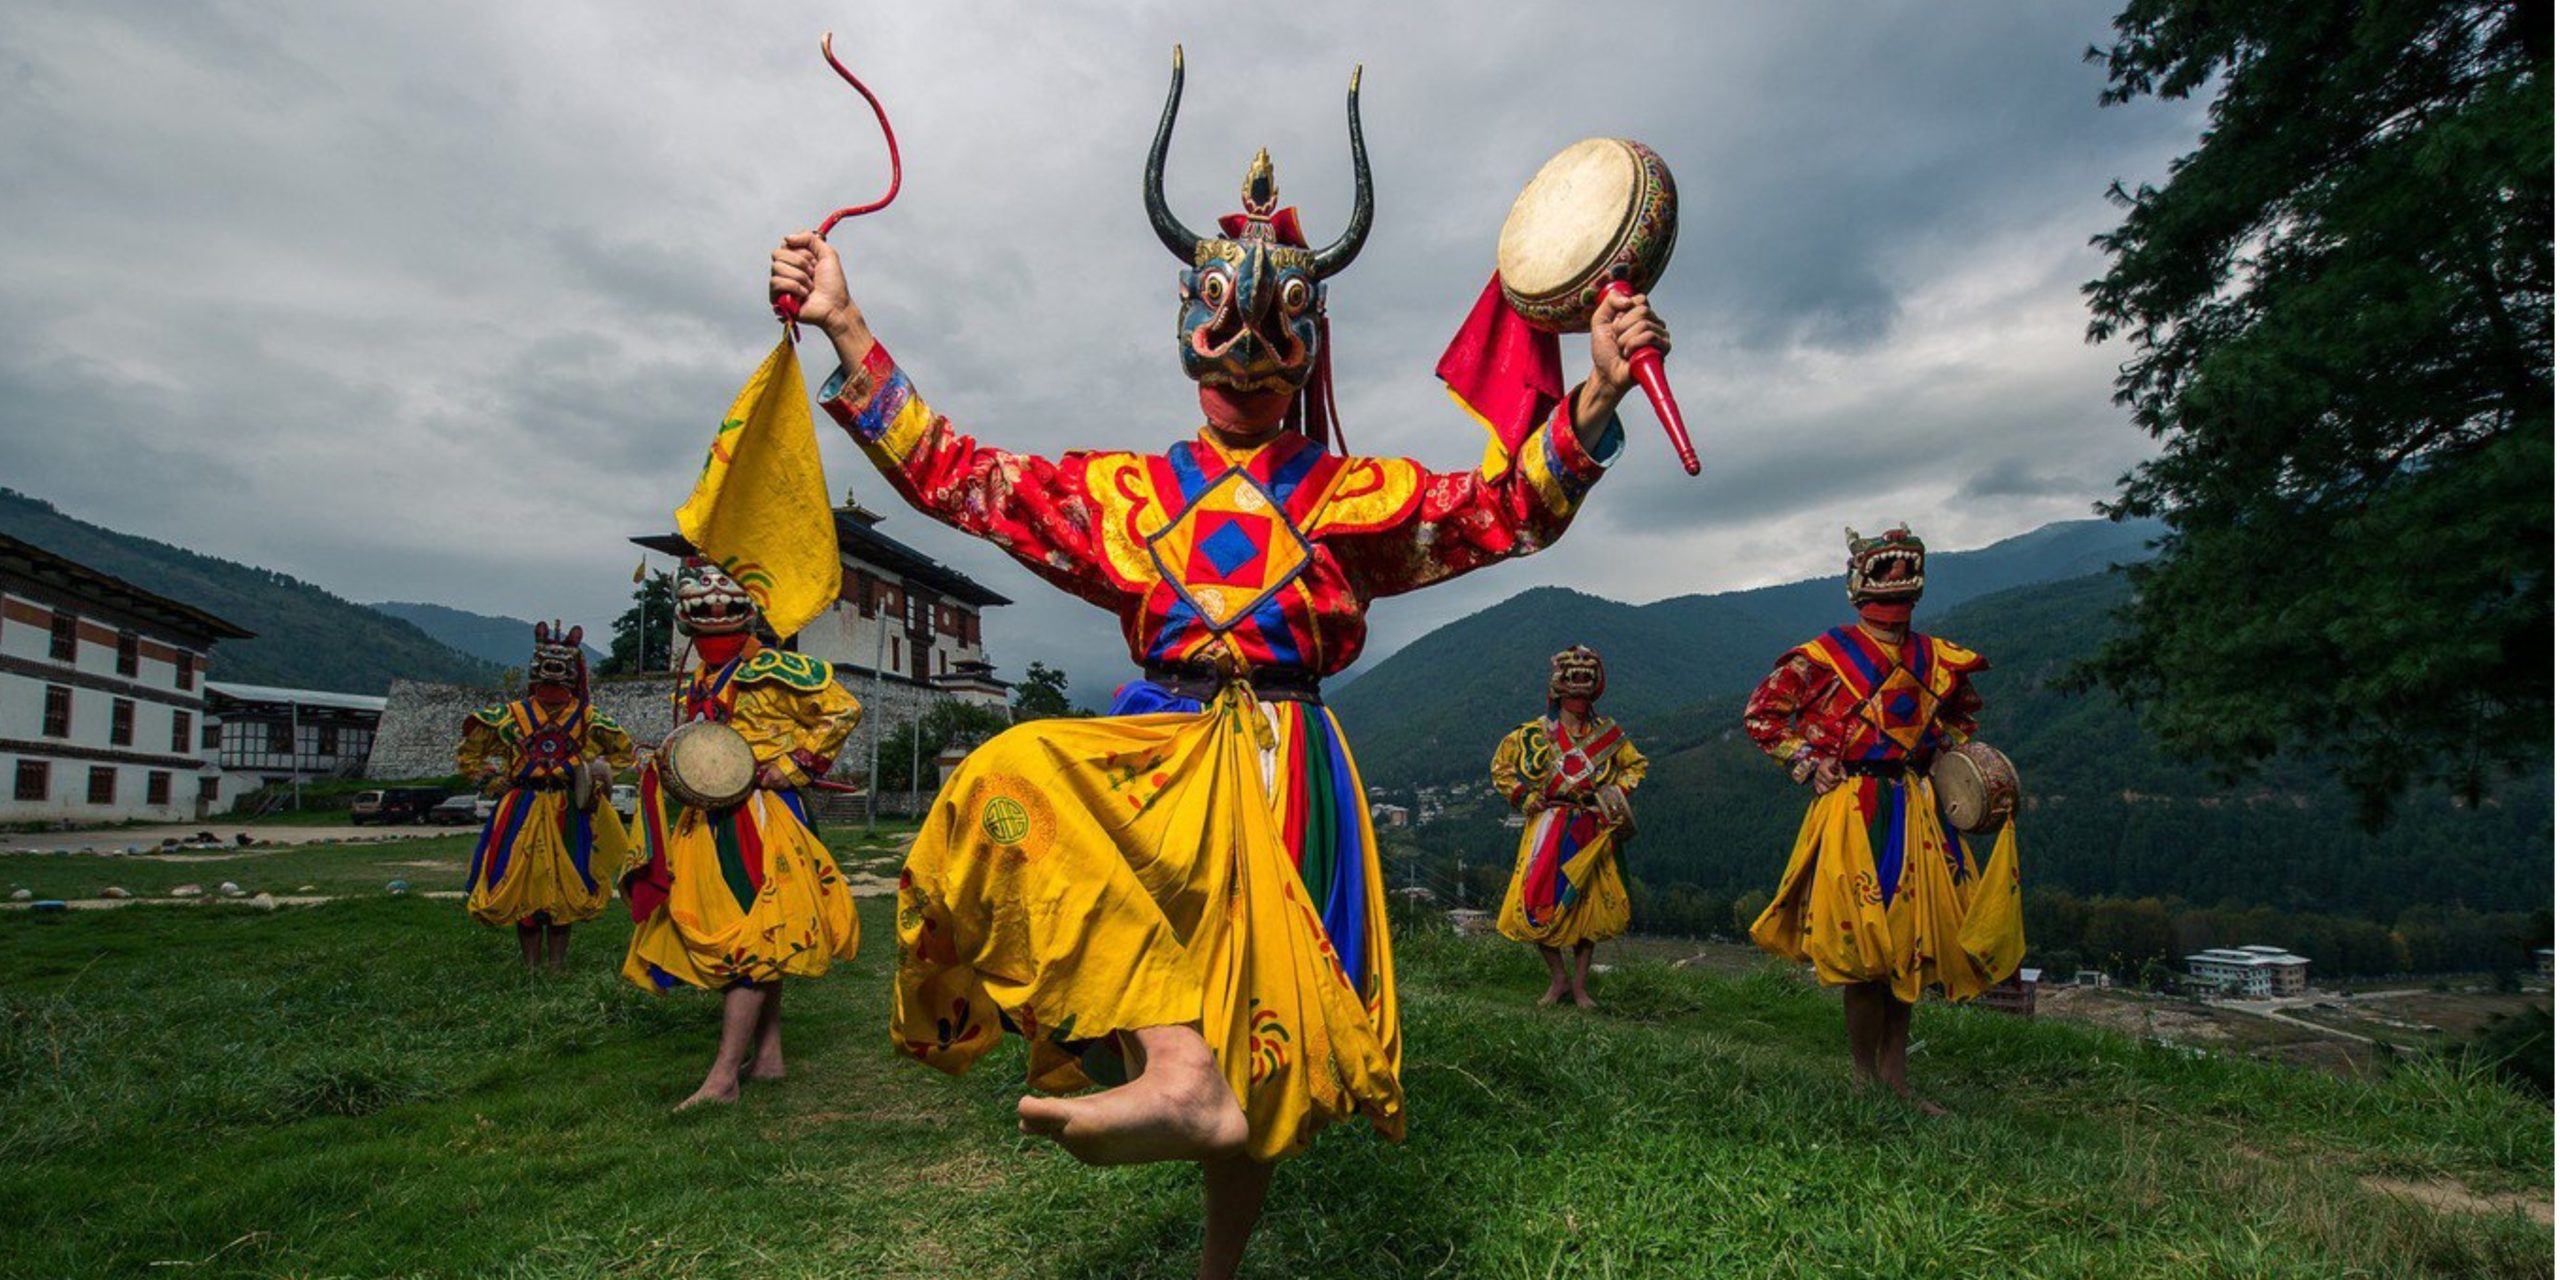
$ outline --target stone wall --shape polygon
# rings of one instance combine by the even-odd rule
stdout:
[[[477,710],[509,699],[501,690],[395,679],[366,764],[366,778],[397,779],[440,776],[452,773],[454,752],[465,717]],[[869,680],[857,676],[846,686],[864,708],[864,718],[841,752],[833,777],[858,784],[866,779],[873,736],[891,733],[953,696],[907,682],[885,680],[876,691]],[[638,742],[653,743],[665,737],[672,722],[671,678],[663,674],[595,680],[590,691],[597,708],[624,726]],[[903,811],[906,794],[884,797],[882,812]],[[932,761],[926,761],[926,777],[932,777]]]

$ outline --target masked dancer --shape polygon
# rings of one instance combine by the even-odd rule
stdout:
[[[1786,653],[1746,703],[1744,723],[1750,737],[1815,794],[1774,899],[1750,930],[1755,943],[1780,956],[1812,965],[1821,983],[1841,987],[1855,1079],[1862,1088],[1878,1083],[1932,1115],[1943,1110],[1911,1092],[1904,1069],[1913,1006],[1932,984],[1952,999],[1969,999],[2008,975],[1965,948],[1969,910],[2009,907],[2015,892],[1980,894],[1982,877],[1968,847],[1948,838],[1928,771],[1937,753],[1972,736],[1981,704],[1970,678],[1989,664],[1973,651],[1910,629],[1911,614],[1925,587],[1925,546],[1906,526],[1870,539],[1848,531],[1848,595],[1858,617]]]
[[[661,759],[644,766],[639,790],[644,858],[624,874],[636,927],[622,972],[634,983],[657,992],[681,983],[724,992],[723,1023],[716,1055],[700,1087],[678,1108],[736,1099],[742,1079],[780,1079],[785,1072],[780,1030],[781,978],[823,976],[833,961],[853,957],[859,935],[853,902],[835,863],[810,826],[798,790],[825,774],[862,713],[828,663],[766,644],[757,633],[758,607],[747,591],[716,567],[694,556],[679,570],[675,614],[700,660],[676,698],[675,724],[711,721],[727,724],[746,740],[755,761],[753,789],[733,806],[706,810],[678,800],[665,789]]]
[[[1630,905],[1618,863],[1621,850],[1632,840],[1636,826],[1626,796],[1643,780],[1648,764],[1614,720],[1595,714],[1594,705],[1606,688],[1606,670],[1597,652],[1578,644],[1552,658],[1547,715],[1521,725],[1499,743],[1491,765],[1493,785],[1506,802],[1528,818],[1497,925],[1505,937],[1536,946],[1552,980],[1538,1003],[1551,1005],[1568,996],[1584,1009],[1595,1005],[1587,989],[1588,968],[1597,943],[1623,935],[1630,921]]]
[[[582,628],[536,623],[535,647],[526,671],[528,696],[472,713],[465,720],[455,768],[483,789],[500,788],[497,801],[470,858],[465,907],[473,919],[490,926],[514,925],[525,966],[564,969],[571,927],[600,915],[611,895],[611,876],[627,858],[626,832],[606,798],[613,774],[635,763],[631,737],[614,721],[593,708],[589,696]],[[584,806],[575,803],[585,773]]]
[[[1353,80],[1349,105],[1356,199],[1347,231],[1311,249],[1264,153],[1247,168],[1242,209],[1205,236],[1180,223],[1162,197],[1162,171],[1182,87],[1179,55],[1146,173],[1145,200],[1156,234],[1180,263],[1177,346],[1205,425],[1158,453],[1099,451],[1038,458],[980,444],[932,410],[851,301],[835,254],[815,235],[792,235],[772,257],[771,291],[805,298],[799,317],[828,336],[843,364],[820,397],[901,496],[926,514],[996,544],[1044,579],[1114,614],[1145,677],[1122,688],[1106,718],[1037,721],[982,744],[942,790],[902,876],[893,1036],[909,1054],[946,1071],[963,1071],[1011,1029],[1029,1041],[1028,1083],[1045,1096],[1019,1102],[1020,1125],[1093,1164],[1200,1161],[1207,1179],[1202,1275],[1233,1275],[1279,1159],[1302,1150],[1320,1128],[1358,1115],[1392,1138],[1404,1128],[1396,999],[1378,857],[1356,768],[1319,685],[1360,656],[1368,603],[1542,548],[1561,534],[1621,443],[1614,409],[1631,384],[1626,351],[1666,336],[1640,297],[1604,304],[1591,336],[1592,369],[1518,449],[1464,473],[1332,452],[1326,279],[1351,264],[1368,233],[1373,206]]]

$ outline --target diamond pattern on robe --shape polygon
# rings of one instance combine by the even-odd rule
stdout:
[[[1860,705],[1859,714],[1882,736],[1907,751],[1916,749],[1924,738],[1934,717],[1938,701],[1907,669],[1898,668]]]
[[[1279,514],[1279,508],[1243,470],[1229,470],[1212,483],[1180,516],[1149,539],[1149,550],[1161,575],[1212,631],[1226,631],[1301,573],[1312,555],[1304,537]]]

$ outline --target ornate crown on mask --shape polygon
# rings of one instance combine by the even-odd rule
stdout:
[[[1596,700],[1605,692],[1606,676],[1604,664],[1597,652],[1579,644],[1552,656],[1549,699],[1582,698]]]
[[[535,647],[526,670],[528,684],[562,686],[583,693],[587,683],[582,627],[564,627],[558,620],[550,623],[536,623],[534,627]]]
[[[688,557],[682,564],[675,588],[675,614],[680,627],[689,635],[704,636],[733,634],[751,631],[760,615],[758,606],[750,594],[717,566],[700,557]]]
[[[1170,210],[1163,193],[1164,165],[1182,94],[1184,72],[1181,50],[1177,45],[1169,94],[1148,160],[1144,192],[1149,219],[1161,241],[1182,263],[1178,336],[1184,372],[1203,386],[1241,394],[1295,393],[1288,425],[1323,440],[1329,415],[1324,280],[1348,266],[1360,252],[1371,225],[1374,201],[1358,108],[1359,71],[1352,78],[1347,104],[1356,200],[1348,226],[1334,243],[1310,249],[1293,208],[1279,207],[1275,172],[1267,150],[1257,152],[1243,180],[1243,213],[1220,218],[1218,237],[1203,236],[1186,227]]]
[[[1845,529],[1849,554],[1847,562],[1847,595],[1852,602],[1907,602],[1919,600],[1925,585],[1925,544],[1906,524],[1898,524],[1877,537],[1867,539],[1853,529]]]

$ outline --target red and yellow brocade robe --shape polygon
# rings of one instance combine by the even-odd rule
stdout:
[[[505,785],[469,858],[465,909],[474,920],[487,925],[578,924],[599,916],[612,895],[614,875],[629,854],[626,830],[610,804],[599,800],[589,811],[572,804],[571,770],[586,760],[601,764],[609,775],[630,767],[636,759],[630,735],[583,697],[553,702],[527,696],[468,715],[455,756],[456,771],[467,776],[494,773]]]
[[[1489,769],[1494,790],[1516,811],[1527,817],[1497,924],[1500,933],[1515,941],[1563,950],[1624,935],[1631,921],[1631,906],[1619,866],[1620,854],[1629,835],[1607,819],[1597,804],[1599,791],[1610,786],[1631,794],[1642,781],[1650,764],[1612,719],[1595,716],[1578,736],[1558,717],[1544,717],[1524,723],[1499,743]]]
[[[1889,981],[1898,999],[1913,1003],[1929,985],[1940,985],[1951,999],[1968,999],[2013,973],[2023,946],[2019,923],[2014,825],[2003,830],[1987,870],[1944,827],[1926,765],[1938,749],[1969,739],[1981,704],[1969,678],[1989,665],[1979,654],[1913,631],[1896,653],[1858,627],[1846,625],[1797,647],[1758,685],[1744,709],[1747,734],[1801,782],[1823,761],[1838,761],[1856,771],[1811,804],[1775,898],[1750,930],[1755,942],[1775,954],[1812,965],[1825,984]]]
[[[1197,1022],[1248,1115],[1251,1153],[1264,1161],[1299,1152],[1323,1125],[1362,1114],[1390,1137],[1402,1134],[1399,1026],[1380,869],[1362,786],[1337,722],[1318,701],[1257,697],[1233,681],[1205,703],[1144,680],[1124,688],[1111,717],[1021,725],[978,748],[943,789],[908,860],[899,897],[900,962],[891,1035],[904,1051],[947,1071],[964,1071],[1009,1028],[1031,1040],[1030,1083],[1057,1092],[1120,1078],[1114,1031]],[[1367,603],[1541,548],[1561,534],[1618,445],[1613,421],[1595,458],[1562,415],[1485,470],[1436,474],[1404,459],[1334,457],[1295,433],[1236,450],[1206,431],[1161,453],[1075,452],[1054,461],[981,446],[931,410],[881,349],[858,370],[838,372],[820,398],[897,491],[921,512],[997,545],[1045,579],[1116,614],[1134,660],[1160,666],[1212,663],[1330,676],[1360,656]]]

